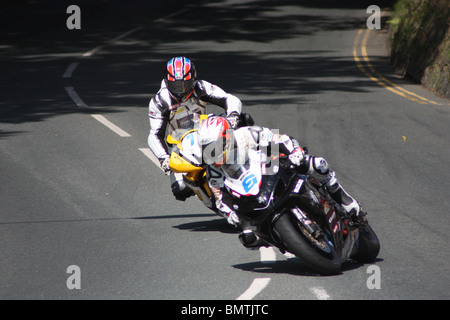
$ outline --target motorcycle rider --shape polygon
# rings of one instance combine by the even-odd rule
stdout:
[[[219,213],[225,217],[230,224],[236,225],[242,229],[239,238],[245,247],[249,248],[258,246],[258,239],[251,229],[248,221],[243,217],[239,217],[233,209],[233,199],[225,187],[224,182],[228,175],[235,170],[232,166],[236,164],[243,164],[250,149],[259,150],[270,147],[272,151],[278,149],[279,153],[285,155],[293,166],[302,174],[309,175],[318,181],[329,193],[332,198],[350,215],[358,216],[361,209],[357,201],[350,196],[342,187],[338,181],[335,172],[330,169],[327,162],[324,158],[310,155],[303,150],[297,140],[285,134],[280,134],[273,130],[257,126],[246,126],[234,130],[228,121],[222,117],[214,117],[202,122],[197,132],[199,142],[203,149],[204,161],[209,164],[207,168],[207,180],[215,199],[215,203]]]
[[[219,87],[204,80],[197,79],[197,71],[192,61],[185,57],[174,57],[167,62],[165,76],[161,83],[161,87],[157,93],[151,100],[149,104],[149,110],[150,130],[148,138],[148,144],[151,150],[158,159],[160,163],[161,168],[167,176],[170,174],[171,186],[172,191],[177,200],[183,201],[193,193],[184,183],[181,175],[176,175],[170,171],[169,164],[169,147],[166,143],[167,134],[172,132],[180,127],[184,119],[187,119],[187,114],[204,114],[207,102],[225,108],[226,117],[234,129],[239,125],[242,106],[240,99],[233,95],[226,92]]]

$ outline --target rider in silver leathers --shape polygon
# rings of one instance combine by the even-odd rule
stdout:
[[[150,130],[148,138],[148,144],[151,150],[158,159],[162,169],[166,174],[170,174],[171,184],[172,191],[177,199],[183,201],[192,194],[189,189],[185,185],[180,175],[176,175],[170,171],[169,164],[169,150],[170,146],[166,143],[167,134],[179,128],[188,115],[193,113],[204,114],[207,102],[222,107],[225,111],[226,117],[236,128],[239,124],[242,107],[240,99],[233,95],[226,92],[218,86],[197,78],[197,72],[195,67],[191,60],[185,57],[176,57],[168,61],[166,68],[166,75],[161,84],[161,88],[151,100],[149,104],[149,110]]]

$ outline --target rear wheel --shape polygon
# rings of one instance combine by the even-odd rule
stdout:
[[[341,265],[339,257],[335,248],[325,235],[314,237],[308,230],[296,217],[289,213],[285,213],[276,222],[274,227],[287,249],[305,262],[306,264],[319,273],[328,275],[340,273],[341,269]]]

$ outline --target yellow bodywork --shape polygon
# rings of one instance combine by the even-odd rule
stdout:
[[[177,153],[176,152],[172,152],[169,162],[169,166],[171,170],[177,173],[197,173],[203,170],[203,168],[192,164],[186,160]]]
[[[176,173],[183,173],[185,179],[192,182],[194,186],[197,185],[197,187],[190,187],[197,195],[202,202],[203,200],[202,192],[206,197],[212,197],[212,193],[206,181],[206,170],[202,166],[198,166],[190,162],[184,158],[176,151],[171,154],[169,162],[169,166],[172,171]],[[185,136],[192,132],[198,129],[193,129],[184,133],[178,140],[169,134],[166,139],[169,144],[176,145],[178,150],[183,150],[181,141],[183,140]],[[200,121],[204,121],[208,117],[205,115],[200,115]],[[204,191],[201,191],[200,185],[203,187]],[[203,193],[206,191],[206,194]]]
[[[203,168],[195,165],[186,160],[176,152],[172,152],[169,162],[169,166],[172,171],[178,173],[191,173],[191,174],[200,172]],[[167,138],[168,143],[176,145],[179,150],[182,150],[182,146],[181,142],[185,136],[197,129],[192,129],[194,130],[190,130],[183,134],[179,141],[174,138],[169,134]]]

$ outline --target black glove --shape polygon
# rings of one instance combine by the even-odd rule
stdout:
[[[240,122],[240,116],[237,112],[233,111],[233,112],[228,115],[227,115],[226,119],[230,122],[232,129],[235,129],[239,126]]]

